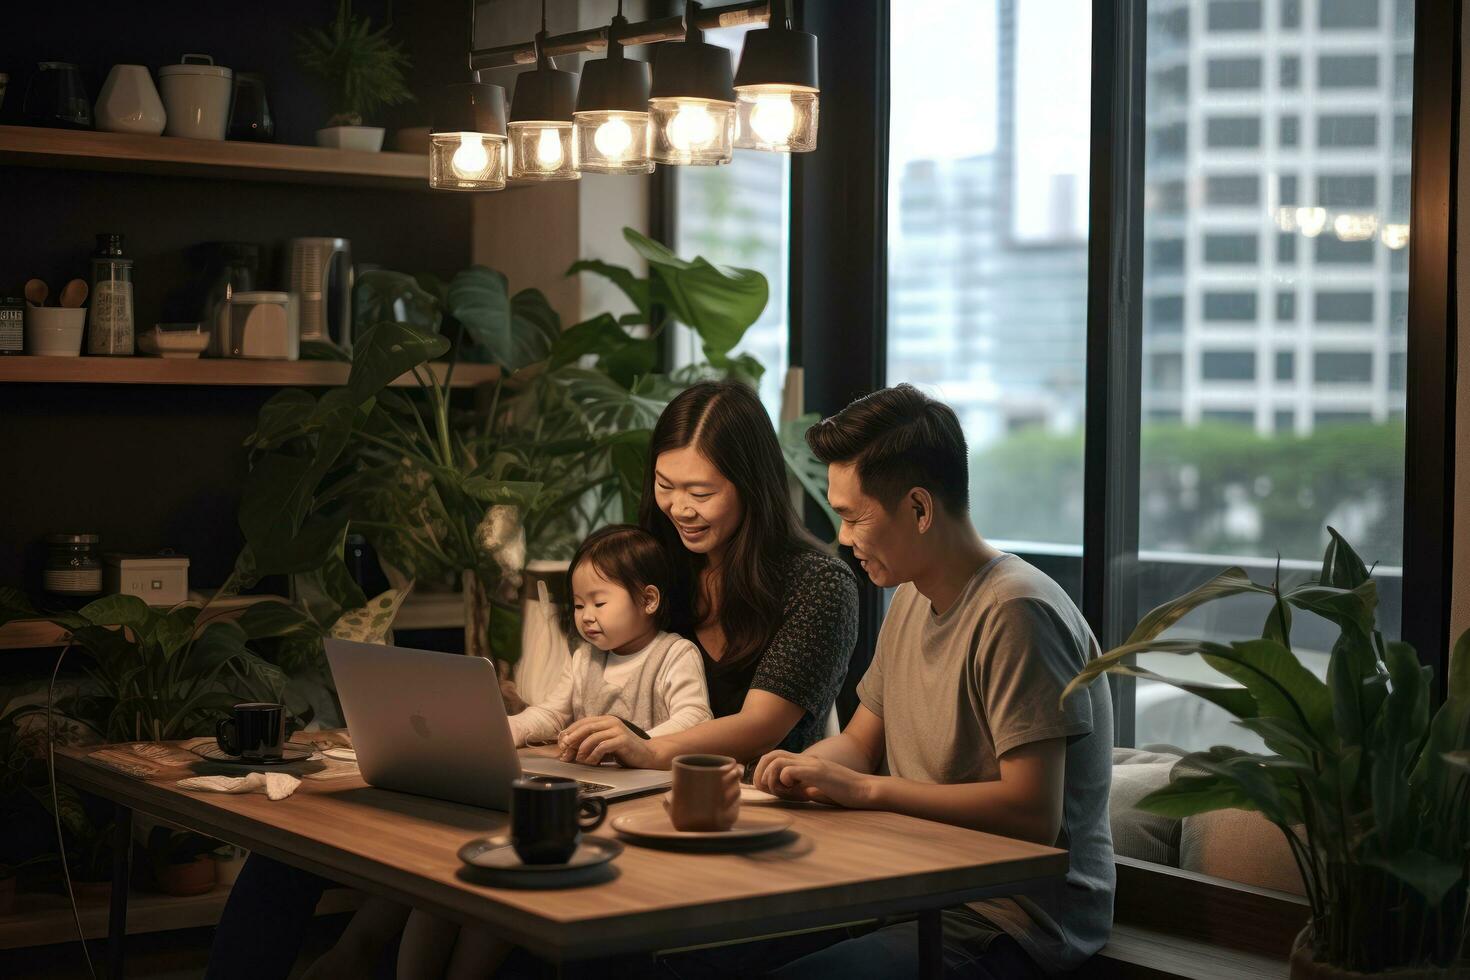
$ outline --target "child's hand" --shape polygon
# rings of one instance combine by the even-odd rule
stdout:
[[[606,758],[613,758],[626,768],[656,768],[654,755],[648,741],[640,738],[615,716],[603,715],[586,718],[574,723],[562,732],[559,740],[561,761],[598,765]]]

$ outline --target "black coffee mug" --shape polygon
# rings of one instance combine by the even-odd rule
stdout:
[[[227,754],[247,759],[257,758],[276,759],[282,756],[285,739],[286,710],[283,705],[274,703],[242,703],[234,706],[233,717],[219,720],[216,727],[217,745]]]
[[[23,112],[28,122],[34,125],[56,128],[93,129],[92,105],[77,65],[64,62],[40,62],[29,81],[23,104]]]
[[[546,776],[534,776],[517,779],[512,784],[511,815],[511,843],[524,864],[565,864],[575,853],[580,832],[594,830],[602,824],[607,812],[607,801],[599,796],[579,797],[579,784],[573,780]]]
[[[240,72],[235,75],[228,140],[272,142],[274,134],[274,125],[267,98],[263,76],[255,73]]]

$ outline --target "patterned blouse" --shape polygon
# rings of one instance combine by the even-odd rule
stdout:
[[[804,714],[778,747],[796,753],[824,738],[827,716],[844,681],[858,635],[858,595],[856,579],[847,564],[834,556],[807,550],[793,551],[784,568],[785,592],[782,620],[765,651],[731,664],[714,660],[701,648],[712,711],[716,718],[738,713],[750,688],[768,691],[804,709]]]

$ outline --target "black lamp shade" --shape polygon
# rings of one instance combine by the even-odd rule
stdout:
[[[510,122],[549,121],[571,121],[577,98],[577,75],[571,72],[539,67],[521,73],[517,78],[510,113]]]
[[[649,66],[645,62],[619,57],[586,61],[583,66],[576,101],[576,112],[603,111],[625,111],[646,112],[651,86]]]
[[[745,37],[739,67],[734,80],[734,87],[766,85],[785,85],[814,90],[818,90],[818,46],[815,34],[791,30],[767,28],[748,32]]]
[[[433,132],[472,132],[502,136],[506,136],[506,112],[505,89],[499,85],[475,82],[450,85],[445,88],[434,116]]]
[[[733,86],[730,52],[721,46],[699,40],[687,40],[682,42],[667,42],[656,46],[650,98],[695,98],[734,103],[736,97]]]

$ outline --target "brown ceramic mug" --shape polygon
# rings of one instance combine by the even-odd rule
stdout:
[[[702,754],[688,754],[674,757],[672,771],[672,801],[666,798],[665,803],[675,830],[692,832],[728,831],[735,823],[739,813],[741,768],[733,757]]]

